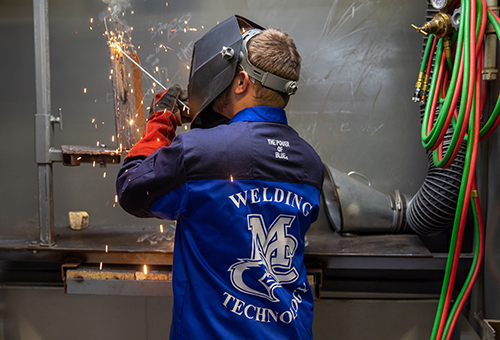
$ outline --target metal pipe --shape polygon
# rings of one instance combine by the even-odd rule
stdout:
[[[484,68],[482,72],[482,80],[493,80],[497,79],[498,70],[496,67],[497,41],[497,36],[492,24],[488,23],[486,28],[485,45]],[[498,0],[486,0],[488,7],[498,15]]]
[[[52,163],[50,150],[53,144],[53,126],[51,122],[50,70],[49,45],[48,6],[48,0],[33,0],[34,22],[35,67],[36,71],[36,103],[35,126],[35,159],[38,169],[39,230],[40,238],[40,244],[44,246],[55,246],[54,218],[53,191],[53,180]]]

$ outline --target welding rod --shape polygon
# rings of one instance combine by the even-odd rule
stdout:
[[[167,89],[166,87],[159,82],[149,73],[134,60],[124,51],[123,51],[119,45],[112,45],[115,46],[133,63],[143,72],[153,80],[161,87],[165,90]],[[184,106],[185,109],[190,110],[190,109],[184,102],[179,99],[177,99],[180,104]]]

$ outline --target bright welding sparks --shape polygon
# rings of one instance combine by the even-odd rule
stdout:
[[[99,269],[102,270],[103,266],[103,264],[104,263],[100,262],[100,265]]]
[[[97,162],[93,161],[93,167],[95,167],[96,163]]]
[[[114,142],[115,140],[115,136],[113,136],[115,135],[111,136],[111,141]]]
[[[164,229],[163,230],[163,225],[160,225],[160,232],[163,233]]]
[[[118,195],[115,195],[115,203],[118,203]]]
[[[106,172],[103,173],[103,178],[106,178]]]
[[[230,181],[233,182],[234,182],[234,180],[232,175],[230,175]]]
[[[91,122],[94,123],[95,122],[95,118],[93,118]]]
[[[87,93],[87,88],[84,88],[83,91],[85,93]]]
[[[129,121],[129,124],[132,126],[134,124],[134,120],[133,119]]]
[[[93,23],[93,18],[90,18],[90,23]]]
[[[108,245],[105,245],[105,252],[108,253]]]
[[[148,274],[148,270],[147,265],[144,265],[143,269],[144,273],[144,274]]]

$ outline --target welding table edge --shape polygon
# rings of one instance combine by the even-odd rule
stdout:
[[[324,240],[316,243],[314,235],[309,235],[308,239],[310,243],[306,248],[304,261],[308,267],[319,268],[396,268],[416,268],[439,269],[444,268],[446,258],[441,255],[437,256],[429,252],[425,246],[417,242],[418,238],[414,235],[380,235],[349,237],[330,234],[329,237],[320,236]],[[105,252],[104,247],[91,242],[85,246],[81,244],[77,247],[71,243],[71,239],[63,239],[65,232],[58,237],[56,247],[46,247],[23,240],[15,242],[7,240],[0,240],[0,260],[13,261],[54,262],[64,263],[69,262],[123,264],[173,265],[173,241],[164,241],[162,245],[148,245],[148,250],[142,245],[137,245],[137,249],[119,249],[111,243],[109,251]],[[387,247],[382,251],[374,251],[373,247],[385,240],[393,240],[388,245],[397,244],[396,250],[391,251],[391,246]],[[370,251],[363,250],[363,244],[371,244]],[[99,231],[93,231],[93,238],[99,238]],[[80,232],[70,231],[76,235]],[[136,239],[136,233],[132,239]],[[410,250],[403,253],[402,250]]]

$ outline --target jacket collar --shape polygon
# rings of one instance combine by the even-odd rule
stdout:
[[[287,124],[287,120],[285,110],[280,108],[267,106],[258,106],[256,107],[252,107],[246,108],[240,111],[230,120],[229,124],[236,122],[244,121],[255,122],[271,122]]]

